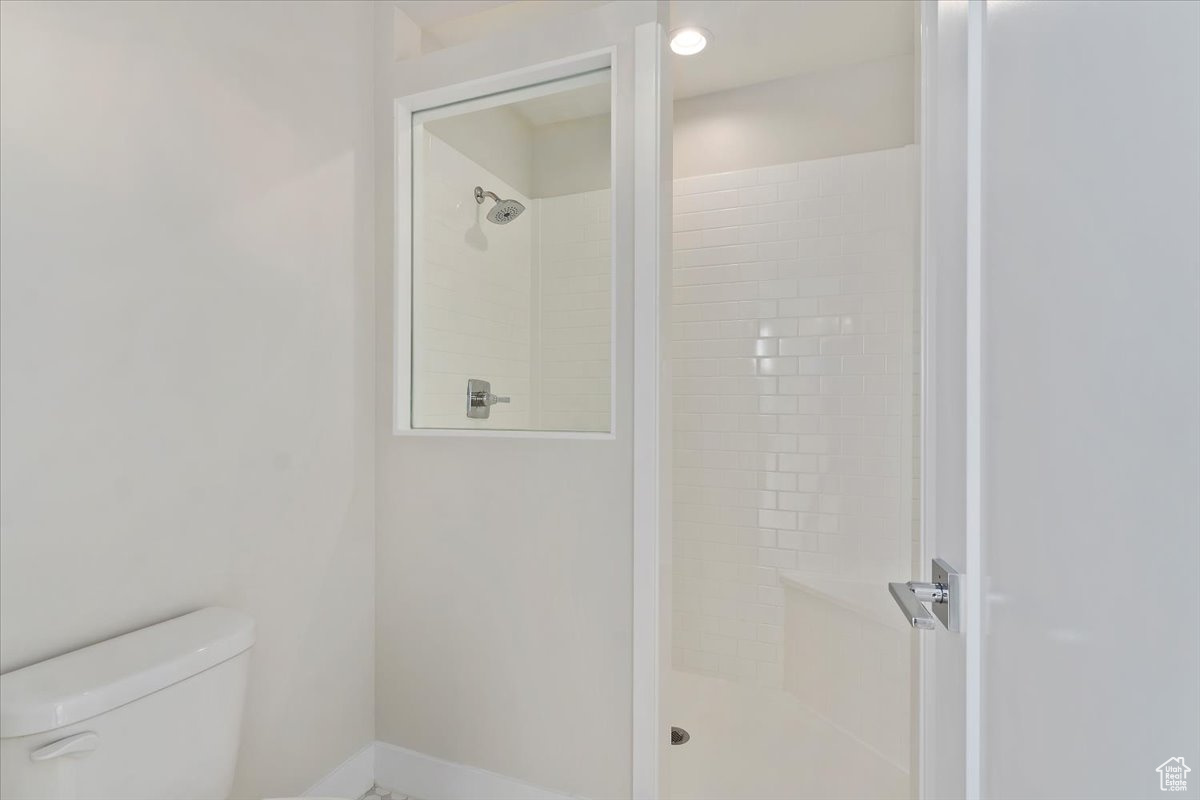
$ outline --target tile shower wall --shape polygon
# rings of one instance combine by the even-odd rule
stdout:
[[[540,311],[534,320],[537,349],[534,406],[540,429],[606,431],[610,428],[611,322],[611,191],[604,189],[536,200],[539,233],[537,248],[539,265],[536,275]]]
[[[414,326],[416,332],[414,413],[422,427],[527,428],[531,419],[532,213],[501,227],[485,219],[491,200],[477,205],[472,194],[476,184],[530,207],[530,200],[440,139],[425,131],[423,196],[422,257],[415,279]],[[471,377],[491,380],[494,393],[511,396],[512,404],[493,407],[490,420],[468,420],[465,416],[466,381]]]
[[[911,147],[675,180],[673,338],[675,495],[674,666],[776,687],[781,686],[784,601],[780,570],[871,582],[908,573],[911,557],[915,239],[915,148]]]

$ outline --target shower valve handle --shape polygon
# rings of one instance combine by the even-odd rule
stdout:
[[[499,396],[491,392],[491,386],[489,381],[473,378],[468,380],[467,393],[467,417],[475,419],[486,419],[490,417],[490,406],[497,404],[510,404],[512,399],[508,396]]]

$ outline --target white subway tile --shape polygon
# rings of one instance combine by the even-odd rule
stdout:
[[[853,213],[847,213],[844,201],[842,214],[838,216],[820,218],[820,236],[836,236],[846,234],[859,234],[863,229],[861,216]]]
[[[761,397],[757,399],[758,409],[761,413],[781,414],[792,413],[796,412],[797,402],[797,397],[780,396],[775,397]]]
[[[842,199],[836,196],[832,197],[822,197],[799,201],[798,210],[798,217],[802,219],[830,217],[842,214]]]
[[[765,528],[795,530],[797,523],[796,513],[791,512],[773,510],[760,510],[758,516],[758,525]]]
[[[738,228],[738,242],[749,243],[773,241],[783,238],[795,238],[780,235],[780,226],[789,223],[767,222],[759,224],[742,226]]]
[[[900,172],[884,152],[677,180],[675,226],[677,305],[673,308],[676,508],[675,665],[769,686],[783,686],[783,590],[778,580],[780,568],[861,578],[902,571],[900,543],[913,537],[912,519],[900,519],[900,496],[916,490],[915,481],[900,479],[901,441],[913,441],[912,399],[900,397],[914,351],[901,352],[920,318],[909,312],[914,272],[911,231],[901,235],[902,216],[887,198],[899,195],[898,175],[908,175],[905,191],[915,192],[914,171]],[[590,250],[569,251],[599,229],[586,226],[553,231],[562,252],[576,252],[579,275],[604,275],[603,240]],[[605,350],[572,360],[568,344],[559,344],[555,372],[585,377],[608,355]],[[605,302],[607,297],[582,285],[554,303],[556,311],[574,313]]]
[[[818,375],[822,376],[833,375],[838,375],[842,373],[843,358],[835,356],[810,356],[798,358],[798,364],[800,375]]]
[[[793,319],[772,319],[770,320],[761,320],[758,324],[758,335],[765,337],[784,337],[797,335],[797,320]]]
[[[702,231],[702,247],[713,247],[736,244],[739,243],[739,236],[741,228],[735,226],[731,227],[707,229]]]
[[[757,206],[756,219],[760,223],[778,222],[782,223],[796,220],[800,217],[799,205],[797,201],[784,201]]]
[[[738,280],[746,281],[751,280],[771,280],[778,277],[778,268],[775,262],[771,261],[762,261],[736,265],[738,272]]]
[[[804,239],[822,236],[821,221],[818,217],[809,219],[792,219],[782,220],[777,223],[777,238],[782,239]]]
[[[760,281],[758,285],[758,293],[760,298],[791,298],[797,296],[797,281],[790,279]]]
[[[805,238],[797,241],[797,256],[806,259],[826,259],[841,256],[844,243],[844,237],[832,236],[820,236],[813,238]]]
[[[674,180],[673,193],[676,199],[683,195],[705,193],[749,186],[755,183],[756,175],[753,169],[744,171],[730,172],[682,178]]]
[[[777,428],[780,433],[819,433],[821,417],[814,415],[807,415],[798,414],[781,416],[777,424]]]
[[[786,395],[812,395],[822,393],[822,378],[811,375],[791,376],[780,378],[779,390]]]
[[[794,298],[779,301],[778,309],[781,316],[800,317],[806,317],[815,316],[821,313],[821,300],[817,298],[809,298]]]
[[[813,199],[819,197],[819,179],[812,177],[799,179],[795,181],[781,184],[778,188],[778,196],[780,200],[800,200]]]
[[[737,195],[737,201],[736,205],[746,206],[761,205],[768,203],[774,203],[777,199],[777,189],[775,185],[763,185],[755,186],[738,190]]]
[[[863,337],[857,336],[827,336],[820,339],[820,351],[822,355],[856,355],[863,353]]]
[[[797,360],[794,358],[782,357],[758,358],[758,374],[763,375],[797,375]]]
[[[720,374],[730,376],[752,376],[758,374],[769,374],[767,373],[762,373],[758,370],[755,358],[728,358],[720,360]]]
[[[842,371],[847,374],[877,375],[886,371],[886,358],[881,355],[855,355],[842,358]],[[897,394],[899,389],[897,382]]]
[[[729,208],[733,208],[738,205],[738,190],[728,190],[701,194],[686,195],[674,199],[673,214],[683,214]]]
[[[778,340],[778,349],[779,355],[788,356],[805,356],[818,354],[820,339],[811,336],[785,338]],[[804,323],[807,320],[799,320]]]
[[[738,641],[738,653],[739,657],[761,662],[773,662],[777,661],[778,655],[777,653],[778,649],[775,645],[746,641]]]

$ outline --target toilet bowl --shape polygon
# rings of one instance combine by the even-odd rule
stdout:
[[[0,797],[27,800],[190,800],[227,797],[231,788],[237,755],[250,649],[255,641],[255,624],[249,616],[229,608],[207,608],[87,647],[0,676]]]

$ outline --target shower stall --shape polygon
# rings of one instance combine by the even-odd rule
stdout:
[[[705,30],[709,48],[673,64],[672,290],[670,300],[671,493],[670,654],[664,680],[665,714],[691,737],[667,753],[670,798],[909,798],[917,795],[914,764],[915,637],[888,593],[887,583],[920,575],[920,408],[919,185],[916,6],[910,3],[816,4],[756,4],[751,26],[728,4],[677,4],[671,28]],[[792,60],[774,54],[767,66],[747,67],[740,54],[756,51],[776,54],[788,47],[813,56]],[[857,44],[822,49],[827,39]]]
[[[516,751],[559,750],[577,768],[539,780],[584,796],[636,795],[680,798],[906,798],[914,795],[914,639],[887,592],[887,582],[918,577],[919,172],[914,5],[902,0],[868,4],[757,3],[752,25],[730,4],[677,4],[670,25],[705,28],[707,52],[664,62],[667,23],[656,4],[610,4],[594,11],[590,46],[572,54],[569,16],[539,34],[538,60],[477,41],[479,78],[441,87],[437,70],[402,75],[416,91],[389,90],[380,101],[397,109],[401,177],[395,234],[397,296],[394,434],[381,459],[398,484],[423,488],[406,496],[405,520],[418,516],[423,567],[383,587],[385,607],[421,602],[444,572],[473,575],[459,590],[516,621],[518,639],[533,644],[544,630],[573,631],[558,647],[537,646],[515,658],[506,674],[559,689],[554,707],[509,705]],[[431,619],[402,621],[387,638],[427,637],[430,625],[471,635],[453,646],[471,662],[508,650],[506,623],[485,627],[454,604],[424,608]],[[447,684],[430,699],[388,685],[383,703],[410,709],[394,721],[397,738],[422,744],[436,707],[492,704],[479,674],[470,685]],[[513,589],[504,573],[469,572],[454,547],[471,515],[511,532],[509,539],[476,541],[517,580],[567,602],[565,618]],[[805,52],[825,35],[856,43],[813,59],[776,57],[765,71],[742,58],[756,43],[777,49],[790,31],[806,31]],[[519,542],[573,566],[571,589],[503,556],[506,545]],[[629,788],[587,779],[607,759],[621,759],[621,730],[633,731]],[[419,476],[444,469],[473,489],[449,509]],[[590,719],[564,742],[538,722],[561,713]],[[447,757],[486,766],[489,749],[466,739]],[[628,649],[599,645],[623,627],[631,630]],[[572,689],[575,679],[599,690],[585,700]],[[558,520],[556,528],[512,524],[516,520]],[[415,685],[439,687],[446,682],[426,674]]]
[[[919,207],[912,5],[877,6],[871,24],[891,29],[891,46],[865,62],[841,63],[714,91],[684,63],[674,110],[672,356],[673,471],[671,670],[665,683],[670,720],[691,732],[691,741],[669,753],[672,798],[904,798],[912,796],[912,634],[886,591],[888,581],[920,572],[917,511],[919,318],[917,217]],[[804,8],[763,9],[775,27],[799,27]],[[724,27],[720,9],[697,7],[687,22],[711,29]],[[867,108],[889,110],[867,113],[844,102],[850,92]],[[719,40],[713,46],[741,50],[750,42]],[[839,25],[867,24],[865,16]]]
[[[911,633],[886,592],[887,581],[914,572],[916,393],[916,156],[912,145],[674,179],[673,409],[672,671],[666,682],[671,721],[694,734],[688,746],[671,749],[672,796],[778,798],[863,796],[899,798],[910,796]],[[677,138],[704,122],[678,113],[725,113],[717,108],[690,109],[677,100]],[[911,56],[873,66],[911,71]],[[825,74],[814,80],[836,81],[842,76]],[[705,168],[701,158],[687,170]]]

